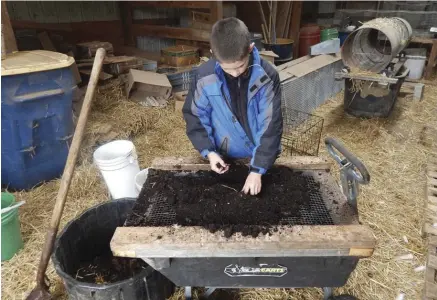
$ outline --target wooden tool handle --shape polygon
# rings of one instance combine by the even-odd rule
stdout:
[[[96,87],[98,83],[99,75],[101,71],[106,52],[103,48],[97,50],[83,104],[76,127],[72,142],[69,151],[56,200],[49,229],[48,229],[37,275],[37,285],[41,286],[45,286],[44,277],[53,247],[68,192],[72,179],[79,151],[84,134],[88,116],[94,96]]]

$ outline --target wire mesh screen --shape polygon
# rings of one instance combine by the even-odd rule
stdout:
[[[310,202],[306,207],[302,206],[300,209],[300,217],[295,217],[285,218],[281,220],[280,225],[332,225],[334,224],[329,212],[327,209],[322,197],[321,193],[316,182],[312,176],[303,175],[310,191]],[[169,204],[165,196],[158,194],[153,197],[153,199],[149,199],[150,204],[145,214],[145,223],[149,226],[170,226],[176,224],[176,213],[172,205]],[[184,176],[193,176],[188,174]]]
[[[292,218],[284,218],[281,222],[281,224],[286,225],[334,225],[333,221],[330,215],[322,198],[320,191],[317,188],[316,190],[317,184],[312,176],[305,176],[308,185],[312,191],[309,196],[311,200],[308,207],[302,207],[300,211],[300,218],[290,217]]]
[[[292,156],[318,156],[319,147],[322,129],[323,129],[323,118],[310,114],[293,109],[283,107],[283,134],[281,143],[283,148],[283,153]]]
[[[281,82],[282,94],[282,105],[287,108],[295,109],[307,113],[312,113],[314,109],[325,103],[328,99],[341,91],[344,87],[344,80],[335,80],[335,73],[340,71],[344,67],[342,59],[321,68],[316,71],[307,74],[301,77],[297,77]]]

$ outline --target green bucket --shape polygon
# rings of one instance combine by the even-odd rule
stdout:
[[[23,243],[21,235],[19,218],[18,215],[18,207],[12,210],[1,214],[1,261],[5,261],[10,259],[23,247]],[[15,198],[11,193],[1,192],[1,209],[11,206],[15,203]]]
[[[329,28],[321,31],[321,42],[333,39],[338,38],[338,30],[335,28]]]

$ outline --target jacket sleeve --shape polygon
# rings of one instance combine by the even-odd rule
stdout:
[[[275,73],[270,82],[265,87],[263,93],[260,98],[259,107],[259,112],[257,116],[258,129],[255,138],[256,147],[255,147],[251,161],[251,171],[263,174],[272,166],[279,155],[281,150],[281,141],[283,129],[283,120],[281,106],[281,87],[278,73]]]
[[[186,125],[186,132],[195,149],[205,158],[208,154],[208,153],[216,150],[214,140],[212,135],[211,118],[211,107],[208,99],[203,90],[202,83],[198,81],[197,73],[191,85],[182,110]]]

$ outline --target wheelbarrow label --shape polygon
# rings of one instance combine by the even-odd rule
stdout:
[[[278,265],[261,264],[254,266],[241,266],[236,264],[232,264],[225,267],[224,272],[227,275],[231,277],[252,276],[260,276],[277,277],[281,277],[287,274],[288,271],[286,267]]]

